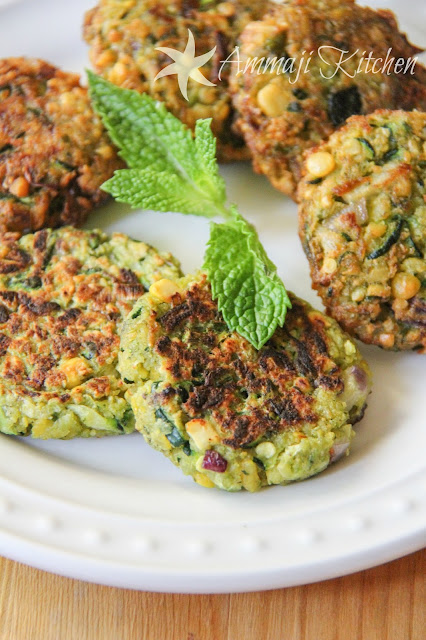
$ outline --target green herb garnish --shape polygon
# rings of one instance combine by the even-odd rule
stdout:
[[[253,226],[245,221],[235,208],[231,208],[233,219],[223,224],[212,224],[210,236],[205,256],[204,266],[211,284],[213,297],[218,300],[218,305],[229,328],[245,337],[258,349],[271,337],[277,327],[284,324],[287,309],[291,306],[287,293],[277,274],[275,265],[269,260]]]
[[[199,120],[196,125],[194,138],[187,127],[166,110],[165,106],[146,95],[118,87],[88,71],[90,93],[94,108],[101,117],[112,139],[129,168],[118,171],[101,187],[117,200],[138,207],[166,212],[171,211],[211,218],[220,217],[224,222],[211,224],[211,232],[203,267],[211,285],[213,298],[217,300],[219,308],[229,329],[245,337],[255,348],[260,349],[274,333],[277,327],[284,324],[287,309],[292,307],[285,288],[277,274],[275,265],[269,260],[254,228],[238,212],[234,205],[227,205],[225,185],[219,173],[216,158],[216,142],[210,127],[211,119]]]

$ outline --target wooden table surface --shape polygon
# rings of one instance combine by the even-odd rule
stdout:
[[[426,636],[426,550],[377,568],[337,579],[302,587],[246,594],[193,596],[157,594],[104,587],[59,577],[0,558],[0,640],[424,640]]]

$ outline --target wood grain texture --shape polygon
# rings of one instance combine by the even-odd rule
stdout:
[[[157,594],[104,587],[59,577],[0,558],[0,640],[423,640],[426,636],[426,550],[386,565],[346,577],[307,586],[257,593],[211,596],[175,595]]]

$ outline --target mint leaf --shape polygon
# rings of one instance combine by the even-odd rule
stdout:
[[[195,141],[196,155],[199,171],[198,177],[200,185],[207,191],[215,195],[215,199],[223,204],[226,202],[226,190],[224,180],[219,174],[218,165],[216,157],[216,141],[211,129],[211,123],[212,119],[197,120],[195,128]]]
[[[211,285],[213,298],[217,299],[219,308],[230,330],[236,331],[250,342],[258,350],[271,338],[277,327],[284,324],[287,310],[291,305],[288,295],[283,284],[276,273],[276,268],[267,256],[253,226],[244,220],[234,208],[233,213],[233,221],[223,224],[212,223],[210,238],[205,256],[204,267]]]
[[[167,111],[164,104],[153,100],[150,96],[116,86],[92,73],[88,72],[90,94],[95,111],[99,114],[112,140],[118,147],[121,156],[131,169],[140,171],[137,184],[141,185],[143,178],[150,175],[142,172],[148,171],[167,178],[167,182],[161,190],[164,194],[157,199],[170,209],[161,208],[162,211],[177,210],[177,202],[186,201],[185,213],[212,216],[213,208],[217,215],[226,215],[224,208],[226,194],[224,182],[219,174],[215,157],[216,143],[210,127],[211,120],[199,121],[196,126],[195,141],[187,127]],[[156,202],[156,189],[161,187],[158,180],[149,179],[142,198],[137,200],[134,193],[128,186],[131,180],[137,178],[137,172],[128,175],[126,181],[124,175],[127,170],[121,170],[119,178],[106,182],[105,189],[117,198],[119,187],[126,186],[119,200],[137,206],[146,206],[145,199]],[[181,200],[171,195],[170,199],[163,197],[168,187],[172,185],[175,195],[179,183],[184,196]],[[179,177],[180,182],[170,179],[171,174]]]
[[[101,117],[113,142],[119,147],[121,156],[131,168],[149,168],[161,171],[171,167],[178,172],[192,177],[196,168],[195,151],[190,130],[168,112],[164,104],[153,100],[150,96],[116,86],[88,70],[89,89],[93,107]]]
[[[178,174],[165,171],[161,172],[155,172],[149,169],[142,170],[134,169],[123,169],[115,172],[114,176],[102,185],[102,189],[110,194],[118,201],[129,204],[133,207],[167,212],[171,211],[202,216],[210,218],[216,216],[218,212],[215,204],[201,196],[198,192],[192,192],[186,188],[186,183]]]

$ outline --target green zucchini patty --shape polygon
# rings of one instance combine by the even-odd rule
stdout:
[[[350,333],[363,341],[393,350],[415,350],[425,353],[426,347],[426,112],[379,111],[366,117],[356,116],[350,119],[344,128],[333,134],[327,142],[312,151],[306,161],[305,174],[300,186],[299,230],[302,243],[310,264],[313,286],[320,294],[328,312]],[[319,180],[312,174],[320,166],[327,167],[328,174]]]
[[[402,73],[400,67],[395,67],[395,60],[412,61],[421,50],[410,43],[399,30],[395,17],[390,11],[361,7],[352,0],[290,0],[272,7],[262,20],[250,23],[241,34],[240,68],[234,63],[230,86],[234,94],[234,105],[239,114],[237,123],[252,154],[255,170],[266,175],[276,188],[295,199],[304,152],[327,138],[352,115],[369,113],[379,108],[426,109],[426,69],[417,62]],[[371,52],[374,60],[368,64],[365,60]],[[280,65],[271,63],[273,59],[282,61]],[[244,65],[258,61],[246,70]]]
[[[323,470],[335,459],[348,452],[353,433],[352,424],[362,417],[371,384],[369,369],[353,342],[334,321],[294,296],[284,325],[261,350],[257,351],[243,337],[229,331],[211,296],[210,288],[204,274],[178,279],[173,290],[168,286],[169,298],[161,296],[162,281],[139,300],[123,326],[118,368],[129,386],[127,396],[135,414],[136,426],[149,444],[171,459],[184,473],[192,476],[200,485],[233,491],[243,489],[255,491],[266,485],[283,484],[307,478]]]
[[[169,253],[159,253],[148,245],[118,233],[108,236],[99,230],[85,231],[64,227],[58,230],[44,230],[24,236],[11,232],[0,235],[0,431],[7,434],[26,435],[44,439],[128,433],[135,428],[132,412],[124,396],[126,385],[121,381],[116,368],[119,345],[119,329],[124,318],[131,310],[134,303],[154,281],[166,277],[180,277],[178,262]]]

